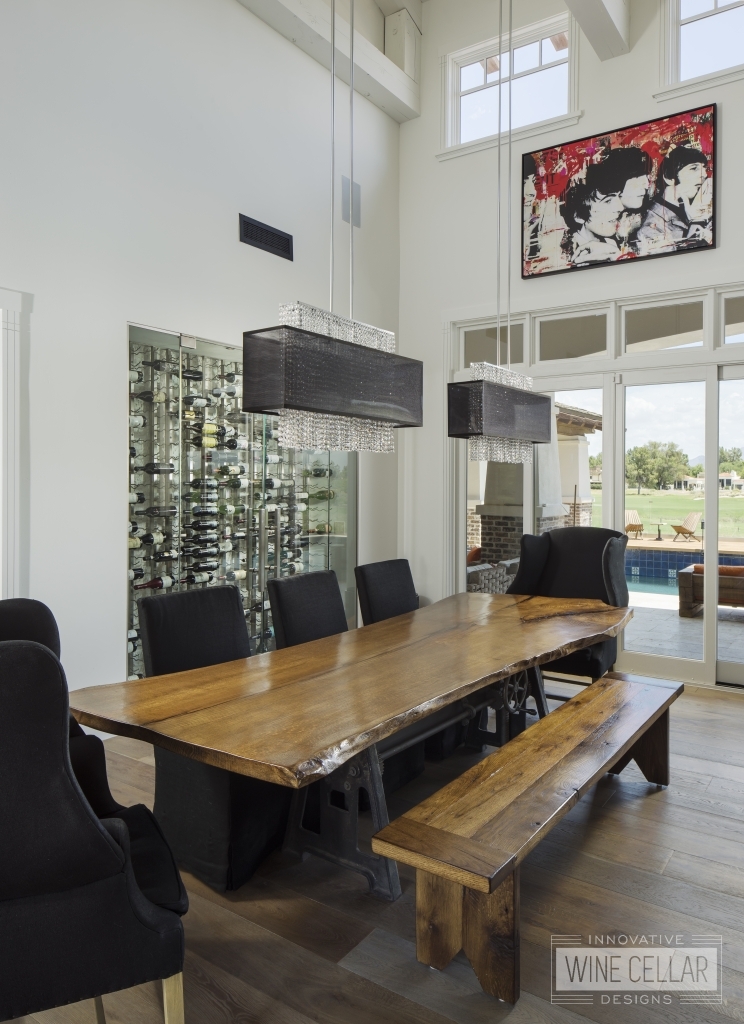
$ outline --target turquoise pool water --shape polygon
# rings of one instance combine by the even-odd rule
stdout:
[[[675,595],[678,593],[677,578],[672,578],[666,580],[653,577],[635,576],[627,576],[628,587],[631,592]]]

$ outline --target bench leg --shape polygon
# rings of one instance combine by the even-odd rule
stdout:
[[[668,786],[670,781],[669,750],[669,711],[667,710],[657,720],[640,738],[633,746],[609,771],[613,774],[620,774],[630,761],[634,760],[648,781],[657,785]]]
[[[484,991],[497,998],[512,1004],[517,1003],[520,993],[519,882],[519,867],[491,894],[485,894],[469,889],[464,890],[462,937],[464,950]]]
[[[418,869],[416,873],[416,926],[417,960],[442,971],[462,948],[463,886],[457,883]]]

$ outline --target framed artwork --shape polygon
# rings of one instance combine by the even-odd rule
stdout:
[[[715,150],[716,104],[712,104],[523,155],[522,278],[532,278],[614,264],[624,261],[655,258],[715,247]]]

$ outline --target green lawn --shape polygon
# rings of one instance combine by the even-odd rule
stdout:
[[[642,489],[639,496],[636,489],[627,489],[625,500],[626,509],[636,509],[644,525],[644,534],[648,537],[656,534],[657,527],[651,523],[655,520],[660,520],[665,524],[661,528],[662,536],[672,539],[674,534],[671,524],[680,524],[689,512],[699,512],[704,514],[704,500],[702,495],[688,492],[670,491],[655,491]],[[744,538],[744,496],[721,496],[719,503],[719,529],[720,539],[732,538]],[[594,526],[602,526],[602,491],[593,490],[594,503],[592,521]]]

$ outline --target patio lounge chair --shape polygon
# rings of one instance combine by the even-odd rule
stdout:
[[[694,512],[690,512],[686,517],[681,525],[676,525],[672,524],[675,533],[674,542],[680,537],[686,540],[698,540],[695,536],[695,532],[702,518],[702,513]]]
[[[637,510],[630,509],[625,511],[625,531],[626,535],[634,534],[636,539],[643,536],[644,525],[641,520]]]

